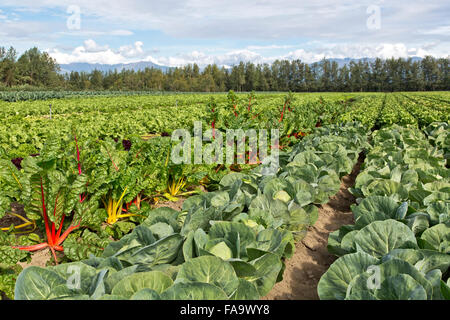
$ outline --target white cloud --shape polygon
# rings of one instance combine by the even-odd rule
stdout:
[[[383,44],[379,46],[375,49],[375,52],[379,57],[384,58],[389,58],[393,57],[396,58],[407,57],[408,55],[408,50],[405,44],[401,43],[397,43],[395,44]]]
[[[3,9],[8,13],[10,8],[17,12],[25,11],[39,15],[59,14],[60,18],[55,26],[55,18],[48,21],[22,21],[18,23],[6,23],[1,18],[4,13],[0,11],[0,35],[11,43],[24,41],[47,45],[47,39],[52,39],[54,48],[64,41],[66,45],[68,36],[92,39],[101,42],[104,36],[130,36],[147,30],[156,31],[166,37],[163,45],[175,48],[181,54],[170,52],[162,56],[146,51],[141,40],[113,48],[95,43],[86,43],[70,52],[55,48],[52,54],[62,61],[94,61],[105,63],[148,59],[172,66],[190,63],[231,65],[241,60],[262,63],[280,59],[300,59],[306,62],[313,62],[325,58],[395,57],[422,56],[429,54],[436,56],[448,56],[450,28],[446,23],[450,14],[450,2],[439,0],[402,0],[394,1],[372,0],[342,0],[338,1],[326,0],[305,1],[293,0],[167,0],[163,1],[151,0],[81,0],[77,1],[82,13],[82,29],[72,31],[65,29],[66,9],[74,0],[16,0],[1,0]],[[366,10],[369,5],[379,5],[381,9],[381,25],[379,30],[369,30],[366,23],[369,16]],[[202,45],[196,50],[192,50],[191,40]],[[219,45],[207,46],[211,38]],[[150,39],[140,38],[148,43]],[[218,46],[226,48],[218,50]]]
[[[246,49],[241,50],[234,50],[227,53],[214,55],[210,54],[205,54],[204,52],[194,51],[190,53],[177,55],[178,56],[161,57],[157,58],[153,57],[147,57],[147,60],[159,64],[173,67],[196,63],[200,66],[205,66],[209,64],[216,64],[222,66],[229,66],[237,64],[241,62],[249,62],[260,63],[269,62],[272,60],[265,58],[259,54]]]
[[[85,52],[91,53],[95,53],[105,51],[106,51],[110,48],[106,45],[107,46],[99,46],[94,40],[90,39],[89,39],[85,41],[84,40],[84,44],[83,48]]]
[[[142,61],[151,61],[158,64],[158,61],[150,56],[146,56],[150,51],[144,51],[144,43],[141,41],[137,41],[131,45],[122,46],[117,50],[112,49],[107,45],[99,45],[96,41],[89,39],[84,41],[83,45],[70,50],[61,46],[60,47],[44,50],[60,64],[66,64],[78,62],[96,64],[94,63],[105,64],[113,64],[128,63]]]
[[[282,57],[279,57],[279,59],[297,60],[301,60],[305,62],[309,62],[309,63],[318,61],[324,58],[326,56],[322,53],[320,53],[308,52],[303,49],[299,49],[294,51],[293,51]]]
[[[179,66],[196,63],[201,66],[205,66],[209,64],[215,64],[230,66],[242,62],[252,62],[259,63],[270,62],[274,59],[268,59],[257,53],[246,49],[242,50],[236,50],[223,54],[213,55],[198,51],[172,56],[155,57],[151,55],[145,55],[149,52],[144,49],[144,45],[142,41],[138,41],[131,45],[121,46],[118,50],[114,50],[106,45],[98,45],[93,39],[85,40],[83,45],[76,48],[69,52],[65,52],[58,48],[48,49],[49,54],[60,64],[65,64],[77,62],[94,63],[108,64],[127,63],[139,61],[149,61],[160,65],[171,66]]]
[[[172,66],[173,67],[196,63],[201,66],[205,66],[209,64],[217,64],[221,66],[232,66],[240,62],[267,63],[271,63],[276,60],[300,60],[307,63],[317,62],[325,58],[373,58],[377,57],[386,58],[405,58],[413,56],[424,57],[430,53],[423,48],[408,48],[405,44],[401,43],[391,44],[387,43],[375,47],[370,45],[342,45],[336,44],[324,46],[319,46],[311,51],[303,49],[292,51],[282,55],[266,57],[258,53],[246,49],[242,50],[235,50],[224,54],[212,55],[205,54],[204,52],[194,51],[188,54],[157,58],[149,56],[146,60],[162,65]]]
[[[143,46],[143,42],[139,41],[138,41],[133,44],[135,45],[130,45],[122,46],[119,48],[119,52],[125,57],[129,58],[138,57],[142,57],[143,53],[144,53]]]
[[[69,53],[63,52],[58,49],[53,49],[47,50],[52,57],[60,64],[67,64],[77,62],[91,63],[112,64],[116,64],[125,62],[126,58],[120,52],[116,52],[107,46],[108,45],[102,46],[98,45],[94,40],[90,39],[83,42],[83,46],[76,47],[73,51]]]
[[[126,25],[129,29],[148,30],[158,30],[176,37],[209,38],[272,39],[300,37],[341,40],[380,40],[390,42],[403,41],[407,42],[417,40],[417,36],[423,37],[427,35],[444,36],[448,29],[437,30],[429,34],[420,33],[419,30],[432,30],[439,27],[439,23],[447,20],[450,13],[450,3],[440,0],[400,0],[396,1],[366,0],[357,1],[351,0],[342,0],[338,1],[326,0],[305,1],[291,0],[171,0],[162,1],[152,0],[143,1],[135,0],[124,1],[120,0],[80,0],[76,2],[81,8],[83,19],[95,18],[98,23]],[[15,0],[1,0],[4,7],[17,7],[28,10],[55,8],[65,11],[68,6],[73,4],[73,0],[23,0],[19,3]],[[368,30],[366,23],[369,16],[366,10],[371,5],[379,5],[381,9],[381,29],[374,31]]]
[[[49,54],[61,64],[76,62],[98,63],[107,64],[127,63],[141,61],[148,61],[165,66],[176,67],[195,63],[202,67],[212,63],[221,66],[231,66],[243,62],[252,62],[256,64],[271,63],[276,60],[300,60],[307,63],[317,62],[325,58],[373,58],[378,57],[386,59],[391,58],[406,58],[414,56],[423,57],[430,54],[427,48],[436,46],[436,44],[430,44],[419,47],[409,47],[403,43],[385,43],[375,46],[368,44],[330,44],[315,42],[315,47],[309,50],[299,49],[278,55],[266,57],[257,52],[246,49],[234,50],[221,54],[209,54],[196,50],[191,52],[168,56],[159,56],[149,55],[149,51],[145,50],[143,41],[138,41],[131,45],[122,46],[117,50],[113,50],[107,45],[98,45],[93,39],[85,40],[83,46],[77,47],[70,52],[64,52],[59,49],[49,50]],[[444,52],[438,57],[447,57],[448,53]]]
[[[77,48],[71,54],[61,52],[57,49],[50,50],[49,53],[59,64],[66,64],[78,62],[89,63],[93,64],[97,63],[108,64],[114,64],[122,62],[123,58],[119,56],[110,50],[105,51],[101,52],[87,52],[82,48]]]
[[[418,47],[409,47],[403,43],[382,43],[377,45],[369,44],[330,44],[322,43],[316,45],[316,48],[310,51],[306,51],[303,49],[296,50],[285,55],[284,58],[289,59],[300,59],[306,62],[315,62],[325,58],[374,58],[379,57],[384,59],[393,58],[406,58],[414,56],[420,57],[424,57],[432,54],[429,50],[437,45],[436,43],[423,45]],[[448,55],[445,49],[441,51],[436,51],[434,55],[438,57],[444,57]]]

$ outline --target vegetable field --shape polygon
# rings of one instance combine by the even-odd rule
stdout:
[[[0,226],[0,292],[4,299],[33,300],[68,299],[121,300],[193,300],[212,299],[255,300],[267,296],[276,284],[282,282],[287,263],[319,218],[321,210],[340,189],[342,179],[353,171],[358,162],[363,163],[351,189],[353,223],[344,225],[330,233],[325,246],[335,260],[317,281],[315,290],[320,299],[357,300],[362,299],[387,300],[410,299],[435,300],[450,299],[450,181],[448,168],[450,153],[450,96],[449,92],[367,93],[230,93],[216,94],[174,94],[164,95],[137,93],[126,95],[116,92],[81,95],[69,92],[8,93],[0,97]],[[213,138],[229,129],[279,129],[279,143],[264,150],[270,154],[276,148],[280,156],[277,171],[269,175],[264,173],[268,165],[263,161],[250,165],[248,149],[235,164],[175,164],[169,159],[176,144],[170,137],[179,128],[193,132],[195,121],[201,121],[203,130],[212,129]],[[38,253],[47,257],[37,262]]]

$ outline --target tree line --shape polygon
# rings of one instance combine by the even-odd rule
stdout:
[[[29,88],[36,88],[52,90],[118,90],[149,91],[207,92],[240,91],[278,91],[311,92],[342,91],[348,92],[365,91],[421,91],[450,90],[449,58],[436,58],[429,56],[422,59],[399,58],[351,61],[347,64],[340,66],[336,61],[326,60],[310,64],[297,60],[278,60],[270,64],[240,63],[230,68],[220,67],[214,64],[201,69],[196,63],[163,71],[156,68],[147,68],[139,71],[129,70],[103,72],[96,70],[89,72],[74,72],[61,74],[59,64],[45,52],[40,52],[36,47],[28,50],[18,57],[16,50],[12,47],[7,50],[0,46],[0,89]]]

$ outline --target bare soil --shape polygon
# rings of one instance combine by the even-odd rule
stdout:
[[[52,260],[52,257],[49,249],[44,249],[33,253],[31,257],[31,262],[18,262],[17,264],[21,266],[24,269],[31,266],[46,267],[48,261]],[[60,254],[59,256],[57,252],[57,258],[62,258]]]
[[[33,253],[31,257],[31,262],[18,262],[17,264],[24,268],[31,266],[45,267],[48,261],[52,259],[49,249],[45,249]],[[14,225],[19,225],[24,222],[20,219],[11,215],[5,215],[0,221],[0,228],[9,227],[13,224]],[[17,203],[12,203],[11,208],[13,213],[20,215],[26,218],[26,215],[23,206]],[[45,237],[39,229],[36,229],[32,232],[35,233],[42,239]],[[58,253],[57,254],[60,258],[61,254]],[[18,233],[17,236],[23,235]]]
[[[355,223],[350,209],[350,205],[355,203],[355,199],[348,190],[349,187],[353,186],[357,175],[363,162],[363,156],[360,157],[351,174],[343,177],[339,191],[335,196],[331,197],[328,203],[319,207],[319,217],[315,225],[309,228],[307,234],[303,240],[296,244],[296,251],[292,258],[286,261],[286,268],[282,281],[276,284],[269,294],[262,299],[267,300],[318,300],[317,287],[319,281],[321,277],[328,269],[331,264],[336,260],[335,256],[329,253],[327,249],[328,235],[342,226]]]
[[[173,201],[161,201],[157,203],[152,206],[154,209],[162,207],[168,207],[175,210],[180,211],[184,202],[187,199],[182,197],[177,197],[178,199],[179,200],[175,202]]]
[[[6,214],[3,218],[0,219],[0,228],[7,228],[11,226],[12,224],[15,225],[19,225],[25,222],[22,221],[22,220],[14,216]],[[22,206],[16,203],[12,203],[11,206],[11,212],[20,215],[24,217],[26,217],[25,213]]]

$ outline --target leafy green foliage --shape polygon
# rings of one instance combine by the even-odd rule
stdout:
[[[368,142],[367,127],[357,123],[328,124],[353,117],[340,116],[349,109],[333,98],[286,96],[283,101],[278,95],[267,99],[251,94],[245,98],[233,92],[209,102],[210,114],[203,114],[194,98],[185,96],[182,109],[166,106],[173,100],[163,101],[164,107],[152,103],[142,106],[143,98],[126,100],[130,120],[119,119],[121,112],[110,114],[112,106],[106,99],[98,98],[104,105],[80,106],[90,117],[75,119],[65,116],[62,108],[56,112],[53,131],[62,135],[48,140],[43,131],[50,123],[34,120],[30,121],[30,132],[39,133],[34,142],[41,154],[36,157],[24,157],[22,170],[17,170],[8,160],[11,148],[0,152],[5,159],[0,176],[0,183],[9,186],[9,193],[0,198],[0,206],[7,208],[13,200],[24,201],[29,217],[42,217],[38,186],[45,190],[45,201],[55,210],[48,216],[57,226],[63,213],[81,218],[79,226],[87,228],[71,234],[65,241],[66,258],[82,262],[23,272],[16,286],[16,293],[20,299],[231,299],[255,299],[267,294],[276,282],[282,278],[283,260],[293,254],[294,242],[302,239],[318,215],[317,205],[325,203],[339,190],[341,177],[351,172],[362,151],[369,150],[363,170],[352,191],[360,204],[353,208],[357,224],[344,227],[330,236],[329,248],[343,259],[343,270],[356,261],[344,257],[362,253],[362,264],[386,264],[386,277],[381,284],[382,290],[363,293],[361,285],[368,276],[362,266],[345,276],[345,285],[335,288],[344,271],[324,282],[320,295],[329,298],[441,298],[435,289],[448,268],[444,255],[448,252],[448,174],[445,169],[445,139],[441,138],[443,125],[431,124],[429,132],[433,148],[419,129],[396,126],[373,132],[371,146]],[[143,140],[140,134],[173,130],[180,127],[192,128],[192,119],[199,119],[219,132],[229,128],[276,128],[281,130],[283,146],[278,171],[265,175],[266,165],[241,167],[242,171],[230,173],[231,167],[171,165],[167,160],[171,149],[171,140],[165,136]],[[152,210],[142,198],[164,192],[169,182],[184,177],[189,184],[197,184],[201,180],[215,183],[215,191],[195,195],[186,200],[181,211],[164,208]],[[389,117],[391,107],[384,102],[364,113],[370,118],[366,123],[369,127],[396,120]],[[117,213],[125,219],[105,227],[102,223],[108,215],[107,202],[111,199],[118,202]],[[81,289],[67,288],[69,266],[79,266],[82,276]],[[422,125],[427,121],[410,115],[405,121]],[[426,282],[405,264],[426,273]],[[30,110],[31,116],[44,115],[45,109]],[[77,127],[78,142],[73,139],[72,127]],[[36,293],[29,287],[38,282],[41,287]],[[65,118],[65,128],[58,121],[58,114]],[[31,137],[19,135],[20,145]],[[110,243],[108,235],[121,240]],[[301,135],[303,140],[291,146]],[[380,101],[378,96],[366,101]],[[151,116],[161,110],[161,117]],[[98,122],[95,127],[85,123]],[[66,110],[70,113],[73,107],[69,105]],[[401,272],[391,271],[402,267]],[[337,290],[333,295],[327,290]]]
[[[357,159],[357,155],[366,145],[364,127],[350,124],[341,128],[337,126],[319,128],[314,139],[305,139],[303,146],[297,146],[292,153],[293,165],[297,170],[292,171],[287,158],[275,176],[262,176],[259,167],[247,173],[230,173],[220,180],[218,190],[189,197],[184,203],[181,211],[165,208],[149,210],[141,224],[117,241],[108,243],[100,257],[80,261],[92,268],[82,267],[81,290],[62,288],[59,277],[68,278],[63,272],[55,272],[63,267],[50,268],[43,272],[39,269],[23,272],[16,286],[16,295],[21,299],[37,298],[58,299],[174,299],[178,298],[201,299],[255,299],[266,295],[281,277],[284,259],[292,256],[294,249],[294,238],[298,240],[304,237],[307,228],[315,222],[318,212],[314,202],[323,202],[340,187],[339,175],[329,166],[328,155],[336,151],[330,144],[335,143],[342,147],[342,159],[350,164],[339,169],[340,174],[348,174]],[[72,259],[80,259],[91,253],[97,256],[100,252],[101,238],[85,229],[82,236],[75,232],[66,240],[67,256]],[[97,156],[98,163],[103,163],[113,176],[115,169],[111,159],[121,171],[125,165],[119,154],[115,157],[114,145],[109,142],[109,155]],[[42,288],[43,292],[29,292],[28,283],[46,281]],[[318,151],[318,158],[300,157],[301,153],[310,155],[313,149]],[[309,175],[299,169],[301,164],[313,167]],[[88,160],[82,157],[84,169],[89,172]],[[124,187],[118,180],[117,191]],[[325,140],[331,147],[324,148]],[[339,131],[341,136],[332,138]],[[88,193],[87,199],[95,198]]]
[[[446,299],[446,286],[443,281],[450,267],[449,244],[449,205],[448,201],[449,179],[442,151],[432,147],[429,143],[435,141],[433,136],[428,140],[419,130],[409,127],[405,128],[396,125],[373,132],[373,148],[368,154],[364,163],[364,169],[357,178],[353,194],[360,197],[352,208],[355,224],[342,227],[329,235],[328,250],[340,257],[321,278],[318,289],[320,299],[372,299],[391,300],[404,299],[423,300]],[[441,124],[431,124],[426,133],[439,132]],[[375,278],[379,285],[374,286],[373,282]]]

